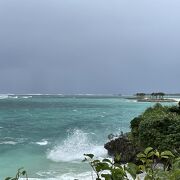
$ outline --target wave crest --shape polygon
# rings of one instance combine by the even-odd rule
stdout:
[[[72,161],[81,160],[84,158],[83,155],[85,153],[92,153],[96,156],[99,157],[103,156],[107,153],[103,146],[102,145],[98,145],[91,142],[90,138],[88,133],[84,133],[82,130],[76,129],[78,130],[75,130],[71,133],[68,136],[61,144],[57,145],[51,150],[48,153],[47,158],[53,161],[58,162],[62,161],[63,162],[67,162]]]

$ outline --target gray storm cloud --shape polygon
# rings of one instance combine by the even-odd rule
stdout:
[[[180,2],[175,0],[150,0],[146,1],[142,0],[137,1],[129,0],[115,0],[111,1],[105,0],[43,0],[0,0],[0,93],[97,93],[121,93],[126,94],[138,91],[144,91],[148,92],[161,90],[167,92],[179,92],[180,88],[179,79],[180,73],[179,69],[180,65],[180,15],[179,11],[180,7]]]

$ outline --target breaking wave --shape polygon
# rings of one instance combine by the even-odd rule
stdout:
[[[8,95],[4,95],[6,94],[2,95],[4,94],[0,94],[0,99],[7,99],[8,97]]]
[[[4,142],[0,142],[0,145],[4,144],[7,145],[15,145],[19,142],[11,141],[2,141]]]
[[[47,155],[47,158],[53,161],[58,162],[65,162],[81,160],[84,158],[83,154],[86,153],[91,153],[98,157],[101,157],[106,155],[107,153],[103,146],[104,145],[98,145],[92,142],[92,141],[88,133],[85,133],[81,130],[77,129],[68,135],[68,136],[63,142],[58,145],[57,145],[50,150]]]
[[[23,143],[28,139],[24,138],[19,138],[7,137],[3,137],[5,138],[0,138],[0,145],[14,145]]]
[[[49,142],[46,140],[41,140],[43,141],[39,141],[34,144],[36,144],[42,146],[44,146],[48,144]]]

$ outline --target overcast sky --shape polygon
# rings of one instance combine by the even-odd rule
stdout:
[[[115,93],[130,94],[139,91],[152,92],[150,91],[180,92],[180,0],[0,0],[0,93],[63,93],[67,94],[76,93]]]

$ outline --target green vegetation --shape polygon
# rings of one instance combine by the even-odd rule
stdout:
[[[175,153],[180,153],[180,108],[177,106],[167,107],[169,106],[162,106],[161,104],[157,104],[153,107],[151,107],[146,110],[143,114],[138,117],[134,118],[131,122],[131,137],[133,142],[138,146],[142,147],[146,147],[150,146],[156,148],[160,150],[164,150],[166,149],[170,150]]]
[[[25,177],[26,180],[28,180],[27,173],[24,169],[23,171],[23,168],[19,168],[21,169],[18,169],[17,174],[16,173],[15,177],[8,177],[4,179],[7,180],[18,180],[22,177]]]
[[[136,179],[140,179],[139,176],[140,174],[144,173],[144,180],[179,180],[180,178],[180,158],[176,158],[174,154],[170,151],[159,152],[158,150],[154,150],[152,147],[148,147],[142,152],[137,155],[137,159],[140,161],[139,165],[134,164],[132,163],[128,163],[125,165],[120,164],[120,155],[116,155],[114,159],[112,160],[107,159],[103,159],[102,161],[95,159],[94,161],[94,155],[92,154],[85,154],[85,161],[88,161],[89,163],[96,175],[96,180],[103,180],[101,179],[110,180],[129,180],[131,175],[131,177],[135,180]],[[162,162],[160,167],[157,165],[160,165],[158,162]]]
[[[122,158],[120,160],[121,164],[123,161],[123,157],[128,156],[132,161],[136,164],[129,163],[127,160],[127,165],[123,166],[121,165],[122,178],[119,178],[119,180],[128,179],[128,172],[134,179],[138,179],[138,174],[143,173],[146,175],[144,180],[180,180],[180,102],[177,106],[162,106],[161,104],[157,104],[145,110],[140,116],[136,117],[132,120],[130,124],[131,130],[126,136],[120,136],[116,139],[106,143],[105,147],[108,151],[109,154],[115,155],[116,153],[120,153]],[[106,180],[116,180],[111,170],[110,169],[110,174]],[[133,147],[137,155],[137,159],[134,155],[134,151],[129,147]],[[144,149],[145,149],[143,153],[138,153]],[[96,162],[101,165],[102,162]],[[97,164],[93,164],[95,168]],[[103,174],[105,172],[99,171]],[[129,168],[129,164],[132,166]],[[119,169],[116,166],[115,169]]]
[[[140,99],[148,98],[153,99],[162,99],[160,100],[164,99],[165,93],[163,92],[154,92],[150,94],[142,93],[136,93],[137,98]]]
[[[137,98],[144,99],[146,95],[145,93],[138,93],[136,94]]]
[[[163,99],[165,95],[165,93],[161,92],[154,93],[154,91],[151,95],[151,98],[159,99]]]

